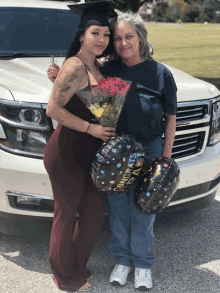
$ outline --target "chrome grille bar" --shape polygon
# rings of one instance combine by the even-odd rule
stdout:
[[[177,152],[172,152],[172,155],[181,154],[179,153],[188,152],[194,150],[195,152],[196,148],[196,145],[195,147],[187,148],[189,149],[180,150]]]
[[[205,150],[206,145],[207,145],[209,130],[209,126],[201,127],[198,124],[198,128],[189,129],[185,130],[177,130],[176,133],[172,150],[172,158],[174,158],[177,162],[180,161],[186,160],[197,156],[202,154]]]
[[[175,141],[183,140],[186,138],[184,137],[180,137],[182,138],[178,137],[175,137]],[[194,134],[196,135],[190,135],[190,138],[198,137],[199,134]]]
[[[177,162],[180,161],[187,160],[202,154],[205,150],[207,143],[210,126],[209,126],[211,118],[211,105],[210,100],[201,100],[199,101],[186,102],[178,103],[177,108],[176,124],[177,128],[176,132],[173,146],[172,151],[172,156]],[[186,130],[182,130],[184,126],[188,126]]]
[[[174,149],[180,147],[182,147],[193,144],[193,143],[197,143],[198,141],[199,140],[195,140],[190,142],[186,142],[183,144],[173,145],[173,147]]]
[[[183,118],[186,119],[191,119],[189,118],[193,119],[196,119],[198,116],[200,119],[203,114],[201,113],[197,114],[196,114],[185,116],[181,117],[183,116],[179,117],[177,115],[176,120],[178,121],[179,120],[183,120]]]
[[[187,108],[187,112],[193,111],[196,111],[203,110],[203,107],[199,107],[195,109],[188,109]],[[186,110],[179,110],[178,113],[185,113],[186,111]]]
[[[200,101],[186,102],[178,103],[177,108],[177,114],[176,119],[177,123],[177,127],[183,126],[184,123],[187,123],[187,125],[192,124],[196,124],[208,122],[210,121],[210,117],[211,105],[210,100],[204,100]]]

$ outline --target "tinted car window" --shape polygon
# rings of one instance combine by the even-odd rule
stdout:
[[[22,52],[46,54],[62,54],[66,52],[72,41],[78,25],[78,19],[71,10],[51,9],[27,8],[16,8],[12,7],[6,8],[0,7],[0,53]]]

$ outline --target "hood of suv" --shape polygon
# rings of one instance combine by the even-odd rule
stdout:
[[[14,100],[19,101],[47,103],[49,99],[53,85],[47,76],[47,71],[48,67],[51,63],[50,57],[36,57],[34,58],[17,58],[10,60],[0,60],[0,85],[9,90],[13,96]],[[207,99],[212,98],[220,94],[220,91],[213,85],[204,81],[195,78],[181,71],[167,65],[173,75],[178,89],[177,96],[179,102]],[[61,67],[64,60],[63,56],[56,59],[56,63]]]
[[[164,64],[172,73],[176,83],[178,89],[177,94],[178,103],[179,102],[198,100],[209,99],[219,95],[220,93],[220,92],[214,85],[199,79],[195,78],[192,76],[184,72],[165,64]]]
[[[0,84],[9,90],[10,90],[13,96],[14,100],[19,101],[47,103],[50,96],[51,91],[53,85],[47,76],[47,70],[50,63],[50,57],[36,57],[32,58],[17,58],[10,60],[0,60]],[[59,60],[60,67],[63,61]],[[58,59],[64,59],[62,58],[56,58]]]

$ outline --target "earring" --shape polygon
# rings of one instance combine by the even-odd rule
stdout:
[[[82,42],[82,39],[80,37],[79,41]]]

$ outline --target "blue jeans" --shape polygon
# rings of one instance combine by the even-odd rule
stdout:
[[[113,195],[108,195],[107,208],[111,230],[111,238],[109,246],[110,255],[114,257],[117,263],[131,267],[150,268],[154,263],[156,259],[154,255],[150,250],[151,247],[154,241],[153,225],[155,220],[155,215],[145,215],[140,213],[135,206],[133,199],[136,185],[133,185],[128,191]],[[149,164],[153,159],[162,155],[163,151],[163,142],[162,137],[160,137],[153,141],[149,142],[149,144],[145,143],[144,147],[146,152],[145,166]]]

